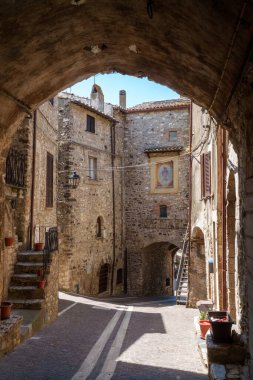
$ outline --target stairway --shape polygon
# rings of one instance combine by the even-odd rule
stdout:
[[[177,289],[176,296],[176,303],[179,304],[185,305],[187,304],[188,294],[188,260],[189,254],[188,256],[189,236],[188,237],[189,229],[189,224],[188,224],[185,235],[183,244],[182,255],[180,264],[176,283],[177,284],[176,291]]]
[[[19,253],[18,253],[17,257],[17,261],[14,267],[14,273],[11,278],[10,285],[8,291],[8,301],[12,303],[14,309],[42,309],[44,304],[45,294],[45,289],[40,289],[37,287],[38,277],[38,271],[43,269],[43,251],[28,251]]]
[[[181,275],[179,278],[178,288],[177,291],[176,300],[177,304],[181,304],[186,305],[188,296],[188,255],[184,254],[182,256],[182,268]]]

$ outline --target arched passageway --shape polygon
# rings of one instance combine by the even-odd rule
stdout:
[[[208,108],[213,115],[220,119],[226,109],[246,61],[250,44],[253,13],[252,4],[236,0],[226,0],[221,3],[210,1],[169,1],[149,2],[145,0],[137,1],[131,0],[127,2],[120,0],[115,1],[101,0],[95,3],[89,0],[85,1],[59,0],[41,5],[26,0],[21,2],[2,2],[0,6],[1,22],[0,44],[1,62],[0,98],[3,111],[0,116],[1,136],[3,137],[7,130],[14,131],[10,126],[60,90],[75,82],[99,72],[120,72],[140,77],[147,76],[151,79],[169,86],[188,96],[198,103]],[[211,51],[215,46],[215,54]]]
[[[173,283],[174,279],[173,268],[173,261],[175,252],[179,249],[174,244],[163,242],[160,243],[156,242],[144,248],[142,252],[142,260],[143,290],[143,295],[161,295],[165,294],[169,295],[173,295]]]
[[[228,183],[227,206],[227,307],[233,319],[236,320],[236,265],[235,242],[236,237],[235,232],[235,205],[236,201],[235,184],[235,179],[233,171],[231,171],[229,177]]]
[[[189,273],[189,305],[195,306],[197,301],[202,300],[207,300],[207,280],[205,250],[205,244],[203,231],[199,227],[195,227],[193,230],[191,240],[190,264]]]

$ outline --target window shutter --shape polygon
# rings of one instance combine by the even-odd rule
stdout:
[[[207,152],[209,153],[203,154],[201,156],[201,197],[203,198],[207,197],[211,195],[211,152]]]
[[[94,133],[95,133],[95,118],[89,115],[87,115],[87,131]]]
[[[205,178],[204,176],[205,190],[205,195],[206,197],[211,195],[211,152],[208,152],[208,153],[204,155],[204,170]]]
[[[54,157],[48,151],[47,153],[47,162],[46,181],[46,207],[53,207],[53,165]]]
[[[205,197],[204,186],[204,154],[201,154],[200,158],[201,168],[201,198],[204,198]]]

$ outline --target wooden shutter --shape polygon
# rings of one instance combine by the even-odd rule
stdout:
[[[201,197],[203,198],[207,197],[211,195],[211,152],[209,152],[205,154],[202,154],[200,158],[201,160]]]
[[[95,118],[89,115],[87,115],[87,131],[94,133],[95,133]]]
[[[46,179],[46,207],[53,207],[53,169],[54,159],[53,155],[48,152],[47,153],[47,160]]]
[[[212,195],[211,194],[211,152],[208,152],[208,153],[204,155],[204,172],[205,178],[204,176],[205,190],[205,197]]]

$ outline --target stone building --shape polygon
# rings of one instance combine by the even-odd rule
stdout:
[[[59,198],[60,256],[60,287],[67,290],[77,291],[83,294],[119,293],[123,290],[129,294],[173,294],[173,255],[181,247],[187,224],[188,210],[188,135],[189,101],[185,99],[174,101],[147,103],[128,110],[104,103],[103,93],[99,85],[93,85],[90,99],[80,98],[63,92],[59,97]],[[74,188],[67,180],[76,172],[80,179],[78,187]],[[120,92],[121,105],[125,105],[125,92]]]
[[[173,257],[176,251],[182,247],[187,225],[188,215],[188,201],[189,167],[188,163],[189,125],[189,100],[181,98],[175,101],[147,102],[127,110],[124,138],[125,184],[125,216],[126,238],[126,252],[128,259],[127,271],[128,275],[128,289],[131,294],[173,294]]]
[[[241,199],[239,185],[239,174],[238,157],[229,133],[225,130],[219,127],[205,110],[192,103],[192,181],[191,236],[189,284],[189,297],[188,302],[190,306],[195,306],[197,301],[211,299],[216,310],[228,310],[236,324],[237,330],[241,333],[247,335],[245,323],[247,316],[247,307],[243,257],[242,250],[242,237],[240,229],[241,207]]]
[[[17,131],[14,137],[6,159],[6,167],[2,189],[5,199],[4,226],[5,248],[1,254],[0,279],[0,297],[2,301],[9,301],[13,304],[14,314],[22,316],[24,309],[37,309],[41,325],[56,318],[58,310],[57,292],[58,288],[58,257],[53,253],[48,261],[47,272],[43,274],[47,282],[45,289],[38,289],[37,284],[39,279],[38,271],[46,267],[45,256],[42,252],[34,252],[34,244],[41,242],[45,246],[46,233],[50,234],[50,239],[57,236],[57,218],[56,209],[57,187],[57,163],[58,149],[57,142],[58,114],[57,97],[40,106],[33,114],[31,119],[26,118]],[[14,329],[15,334],[10,334],[12,340],[19,341],[20,329]]]
[[[104,294],[122,292],[122,285],[123,261],[122,262],[123,236],[122,171],[114,168],[122,166],[123,127],[115,119],[104,112],[105,107],[102,92],[98,85],[94,85],[92,90],[91,99],[78,98],[64,94],[59,95],[59,203],[60,253],[59,282],[61,288],[84,294]],[[68,183],[68,177],[72,175],[75,170],[80,177],[80,182],[77,188]],[[112,112],[112,108],[107,111]]]

